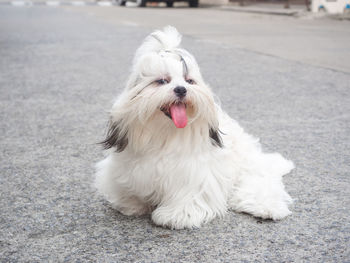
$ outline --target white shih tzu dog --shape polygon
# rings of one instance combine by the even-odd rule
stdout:
[[[150,213],[155,224],[175,229],[198,227],[216,217],[223,217],[228,209],[248,213],[260,218],[278,220],[290,214],[288,205],[292,200],[284,188],[281,177],[293,170],[293,163],[285,159],[278,153],[263,153],[258,140],[249,135],[214,102],[213,93],[203,79],[195,59],[190,53],[179,47],[182,37],[175,28],[169,26],[160,31],[156,31],[148,36],[137,51],[133,63],[131,75],[124,91],[114,104],[111,111],[110,124],[107,136],[103,143],[109,155],[97,165],[96,187],[115,208],[125,215],[139,215]]]

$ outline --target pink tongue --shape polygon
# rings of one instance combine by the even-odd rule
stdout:
[[[174,123],[177,128],[184,128],[187,124],[186,106],[182,103],[179,104],[174,104],[170,106],[170,112],[172,119]]]

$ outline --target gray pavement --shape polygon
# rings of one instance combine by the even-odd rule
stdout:
[[[339,70],[332,57],[323,56],[329,66],[317,66],[297,57],[293,59],[252,49],[237,47],[219,34],[207,32],[218,26],[218,12],[231,14],[233,22],[241,18],[241,14],[215,10],[196,10],[212,16],[213,27],[205,28],[207,24],[196,23],[197,32],[191,24],[186,29],[184,19],[188,9],[179,9],[168,15],[170,20],[179,20],[179,28],[185,30],[184,44],[197,58],[204,76],[221,100],[223,108],[243,125],[248,132],[260,137],[265,149],[280,152],[295,161],[296,169],[284,179],[288,191],[295,200],[291,216],[279,222],[263,221],[244,214],[229,212],[223,220],[215,220],[201,229],[174,231],[154,226],[148,216],[136,218],[123,216],[115,211],[97,194],[92,186],[94,163],[103,157],[102,149],[95,143],[103,139],[110,106],[114,97],[123,89],[134,50],[157,22],[151,12],[161,12],[157,9],[147,9],[143,15],[150,15],[143,26],[138,26],[140,16],[133,16],[138,9],[83,9],[38,7],[1,7],[0,8],[0,168],[0,262],[257,262],[350,262],[349,188],[350,74],[346,70]],[[344,24],[322,20],[326,31],[313,24],[305,27],[312,33],[335,39],[332,52],[349,54],[348,36],[343,36]],[[263,27],[277,18],[246,16],[241,25],[257,24],[259,18]],[[295,32],[305,24],[297,20],[287,20]],[[236,33],[243,40],[243,29],[233,26],[231,40]],[[312,54],[316,54],[332,42],[316,45]],[[322,34],[335,25],[332,37]],[[250,37],[263,39],[265,32]],[[349,60],[342,63],[344,69],[349,65]],[[228,23],[223,22],[223,32]],[[296,39],[302,38],[301,34],[296,34]],[[288,54],[287,44],[283,52]]]
[[[204,42],[216,43],[219,47],[226,47],[260,53],[306,64],[350,73],[350,51],[349,47],[350,39],[350,21],[338,21],[323,17],[314,16],[309,13],[299,18],[287,16],[241,13],[220,8],[200,8],[196,9],[180,8],[169,9],[165,8],[126,8],[66,7],[73,12],[84,13],[97,18],[106,23],[117,26],[126,26],[142,27],[149,30],[168,24],[176,26],[181,32]]]

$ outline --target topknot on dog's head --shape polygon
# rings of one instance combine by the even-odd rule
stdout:
[[[175,27],[171,26],[166,26],[161,30],[157,30],[152,33],[147,37],[143,43],[138,49],[136,53],[134,62],[142,55],[152,52],[171,51],[179,47],[182,39],[182,37]]]
[[[172,50],[176,48],[180,45],[182,38],[181,34],[179,33],[175,27],[169,26],[167,26],[162,29],[164,30],[158,30],[152,33],[149,37],[149,38],[153,38],[157,40],[160,45],[160,50]]]
[[[182,36],[175,27],[167,26],[161,30],[157,30],[147,36],[141,45],[137,50],[133,60],[132,70],[127,84],[127,89],[131,89],[137,86],[143,79],[147,78],[150,80],[155,75],[154,72],[159,71],[159,72],[164,71],[164,64],[162,60],[172,58],[179,61],[182,65],[184,72],[183,74],[187,75],[188,70],[192,67],[192,70],[197,72],[198,78],[201,78],[198,65],[194,57],[186,50],[180,47]]]

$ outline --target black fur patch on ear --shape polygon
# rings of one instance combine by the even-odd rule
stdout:
[[[126,134],[121,134],[119,126],[119,122],[114,122],[110,121],[109,126],[107,133],[106,139],[100,143],[103,145],[104,149],[109,149],[113,147],[116,147],[116,152],[121,152],[125,149],[128,144],[128,139]]]
[[[209,130],[209,135],[212,140],[211,141],[213,145],[218,147],[223,148],[223,144],[222,139],[219,133],[219,131],[211,127]]]

